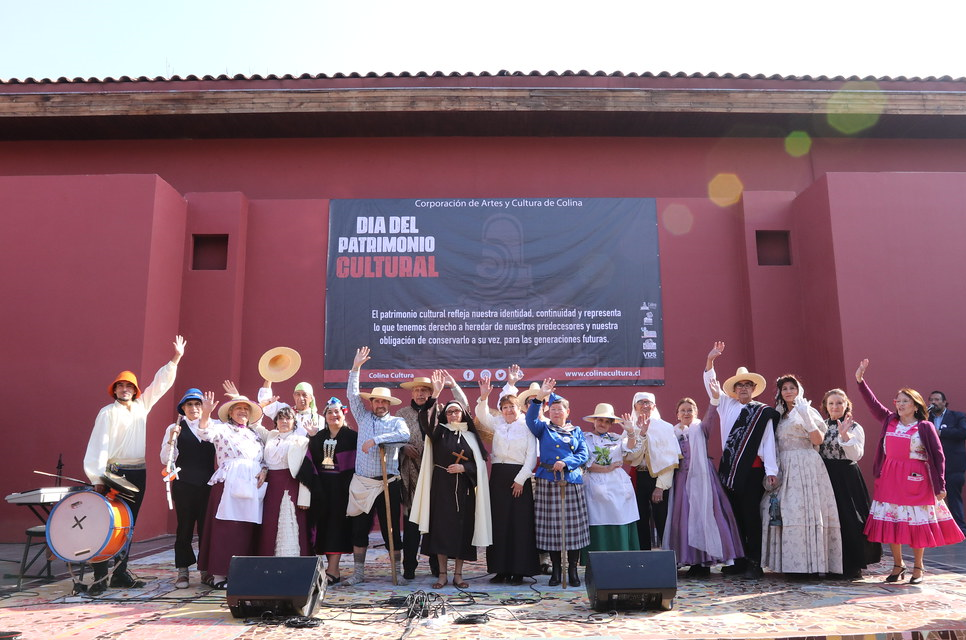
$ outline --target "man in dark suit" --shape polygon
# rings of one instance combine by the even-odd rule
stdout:
[[[930,420],[937,426],[945,457],[946,502],[955,521],[962,531],[966,534],[966,518],[964,518],[963,490],[966,479],[966,414],[949,409],[946,395],[941,391],[932,391],[929,397]]]

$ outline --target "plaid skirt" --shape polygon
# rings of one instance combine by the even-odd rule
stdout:
[[[561,551],[561,501],[559,484],[535,477],[535,496],[536,544],[538,549],[546,551]],[[565,487],[566,498],[565,503],[565,542],[567,550],[576,550],[590,545],[590,539],[588,514],[582,484],[573,484],[567,483]]]

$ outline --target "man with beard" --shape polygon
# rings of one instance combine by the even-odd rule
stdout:
[[[405,420],[410,433],[409,442],[402,447],[402,455],[399,460],[400,474],[403,485],[402,500],[404,525],[403,536],[403,577],[408,580],[415,579],[415,570],[418,564],[418,552],[421,537],[418,524],[409,520],[409,512],[413,499],[419,474],[424,445],[424,436],[418,422],[418,412],[422,409],[428,410],[435,401],[431,398],[432,392],[432,381],[426,377],[416,377],[411,381],[400,384],[401,387],[410,391],[412,396],[410,405],[399,410],[396,416]],[[444,372],[445,382],[452,390],[454,399],[466,406],[468,402],[465,394],[448,372]],[[430,571],[435,578],[439,575],[439,564],[437,555],[429,555]]]
[[[141,391],[133,371],[121,371],[107,389],[114,401],[100,410],[96,418],[84,460],[84,470],[97,492],[106,495],[105,475],[109,472],[121,475],[139,489],[130,505],[132,516],[132,532],[143,499],[146,482],[145,450],[146,446],[146,422],[149,411],[174,383],[178,364],[184,353],[186,342],[179,334],[174,341],[174,356],[157,373],[152,383]],[[145,583],[130,574],[127,569],[127,548],[115,557],[115,570],[107,584],[108,561],[93,563],[94,581],[88,590],[89,595],[101,595],[108,586],[115,588],[141,588]]]
[[[723,449],[719,467],[719,476],[732,506],[746,555],[744,559],[737,559],[734,565],[724,567],[722,571],[727,574],[742,574],[747,578],[757,579],[763,575],[761,565],[762,527],[760,505],[765,488],[763,482],[771,489],[777,487],[779,470],[777,458],[774,428],[780,418],[776,409],[752,400],[766,388],[765,378],[741,366],[733,376],[720,385],[722,393],[717,409],[720,419],[720,436]],[[704,379],[707,392],[712,398],[711,381],[716,379],[713,362],[725,349],[725,343],[720,341],[715,343],[707,358]]]
[[[388,549],[391,531],[395,555],[390,561],[399,565],[402,545],[399,529],[400,518],[401,486],[399,479],[398,447],[410,441],[410,433],[405,420],[388,414],[391,407],[402,403],[393,396],[387,387],[375,387],[371,393],[360,393],[360,367],[370,359],[370,348],[362,347],[357,350],[348,378],[347,393],[351,411],[356,420],[358,431],[358,440],[355,464],[355,473],[351,482],[347,515],[353,519],[352,526],[354,574],[342,583],[352,586],[365,582],[365,559],[374,516],[378,513],[382,535]],[[381,460],[384,450],[389,498],[389,520],[387,523]],[[369,399],[372,410],[367,412],[362,399]]]

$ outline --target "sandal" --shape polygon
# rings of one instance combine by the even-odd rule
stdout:
[[[454,573],[454,579],[453,584],[456,588],[461,589],[465,589],[469,587],[468,583],[462,580],[462,573]]]
[[[906,571],[906,567],[903,565],[894,565],[892,573],[885,578],[885,583],[895,583],[899,581],[904,575]],[[893,572],[897,569],[901,570],[898,573]]]
[[[216,590],[226,590],[228,583],[227,579],[215,582],[214,576],[209,574],[202,579],[202,583]]]
[[[440,577],[432,586],[432,588],[437,590],[444,587],[449,583],[445,577]]]
[[[325,575],[326,575],[327,583],[330,586],[338,584],[341,582],[341,576],[334,576],[326,572]]]
[[[920,573],[919,577],[911,576],[908,583],[912,585],[917,585],[923,583],[923,575],[924,571],[923,567],[914,566],[913,571],[913,575],[917,569]]]

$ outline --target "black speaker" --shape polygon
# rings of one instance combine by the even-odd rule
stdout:
[[[670,550],[654,551],[589,551],[585,580],[587,592],[592,608],[599,611],[652,608],[671,610],[677,587],[677,571],[675,553]]]
[[[266,612],[281,616],[313,616],[325,594],[326,584],[321,558],[316,556],[292,557],[235,556],[231,559],[227,589],[227,602],[233,616],[237,618],[259,616]]]

